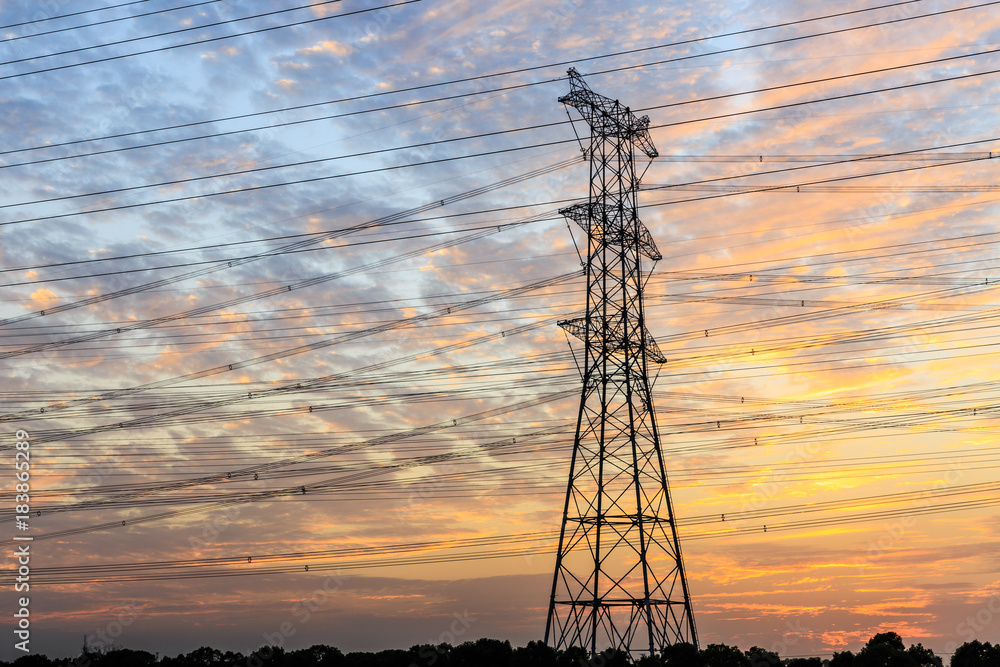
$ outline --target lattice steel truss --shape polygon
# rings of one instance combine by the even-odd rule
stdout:
[[[590,146],[585,149],[591,168],[589,201],[560,211],[588,234],[586,316],[559,324],[584,342],[583,388],[546,628],[545,642],[559,649],[580,645],[593,656],[611,647],[632,655],[659,653],[672,643],[698,643],[651,397],[648,364],[666,361],[645,326],[642,293],[645,280],[640,258],[661,259],[652,237],[637,217],[637,193],[641,176],[637,176],[634,155],[658,156],[648,133],[649,117],[636,118],[626,106],[591,91],[576,69],[569,69],[571,92],[558,100],[577,109],[591,128]]]

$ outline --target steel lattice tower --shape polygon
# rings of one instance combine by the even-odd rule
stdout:
[[[558,649],[580,645],[592,655],[611,647],[632,655],[660,653],[668,645],[685,642],[697,645],[697,637],[651,397],[648,364],[666,362],[644,323],[642,256],[654,261],[662,258],[650,234],[637,216],[637,192],[641,175],[637,176],[634,155],[638,151],[653,159],[658,155],[648,132],[649,117],[636,118],[626,106],[593,92],[574,68],[569,70],[571,92],[558,101],[576,108],[591,128],[590,146],[585,150],[590,166],[590,200],[559,211],[588,232],[586,317],[558,323],[584,342],[583,387],[544,641]]]

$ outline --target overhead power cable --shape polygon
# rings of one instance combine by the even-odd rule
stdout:
[[[613,68],[588,73],[588,76],[597,76],[686,60],[702,57],[706,55],[719,55],[749,49],[788,43],[812,38],[846,33],[862,28],[881,27],[909,20],[939,16],[1000,4],[1000,0],[993,1],[970,6],[949,9],[908,17],[904,17],[852,27],[838,29],[807,35],[791,37],[758,44],[731,48],[702,54],[698,54]]]
[[[513,224],[495,227],[491,226],[483,231],[464,235],[459,238],[414,250],[341,271],[297,281],[259,292],[247,294],[221,302],[209,304],[185,311],[177,312],[146,320],[128,322],[121,326],[79,335],[55,341],[40,343],[27,347],[0,352],[0,359],[20,356],[85,342],[89,342],[130,332],[152,328],[166,323],[190,318],[233,306],[310,287],[340,279],[424,255],[428,253],[474,241],[499,233]],[[52,311],[39,311],[41,317]],[[95,297],[97,302],[108,300]]]
[[[806,181],[798,183],[754,186],[749,186],[744,190],[725,191],[721,193],[660,202],[655,205],[673,205],[698,202],[733,196],[756,193],[764,193],[774,191],[783,191],[790,188],[807,188],[820,185],[880,176],[928,170],[944,166],[951,166],[971,163],[990,159],[989,155],[951,162],[924,164],[911,167],[901,167],[889,170]],[[775,170],[769,173],[790,172],[813,167],[830,165],[824,163],[820,165],[811,165]],[[718,181],[751,177],[755,174],[740,174],[740,175],[715,178],[708,181]],[[674,185],[652,186],[648,190],[671,190]],[[681,187],[689,187],[693,184],[682,184]]]
[[[333,557],[363,557],[369,566],[384,567],[386,563],[374,560],[379,553],[413,550],[421,554],[437,548],[461,548],[491,544],[554,542],[555,532],[538,532],[480,538],[462,538],[455,540],[375,547],[364,547],[362,552],[355,547],[257,555],[253,554],[197,559],[58,566],[42,570],[39,575],[45,583],[68,583],[62,577],[76,577],[67,581],[92,581],[102,576],[112,581],[132,580],[131,576],[157,578],[183,578],[213,576],[236,576],[230,569],[239,565],[241,574],[261,573],[250,568],[254,560],[263,563],[298,561],[300,565],[280,570],[286,572],[307,571],[301,561]],[[687,533],[685,539],[701,539],[727,537],[735,535],[804,529],[918,515],[974,509],[1000,504],[1000,498],[992,497],[935,504],[929,500],[949,496],[975,494],[995,491],[997,487],[993,484],[972,488],[910,492],[904,498],[897,494],[870,497],[862,507],[881,504],[897,504],[905,501],[910,505],[902,508],[864,511],[777,524],[739,525],[740,519],[726,520],[727,512],[692,518],[683,523],[689,525],[712,523],[737,523],[736,527],[728,530]],[[858,508],[860,499],[830,502],[822,509],[808,505],[788,506],[764,511],[756,520],[805,512]],[[395,565],[418,564],[426,561],[409,560],[395,561]],[[203,570],[195,574],[195,567],[220,569],[213,575]],[[467,556],[456,556],[454,560],[475,559],[483,555],[478,554]],[[326,569],[336,569],[337,561],[326,563]],[[555,544],[546,544],[545,552],[554,550]],[[309,566],[314,570],[323,570],[314,563]],[[46,581],[47,577],[58,578],[54,581]],[[8,575],[12,579],[14,575],[12,569]]]
[[[911,243],[864,249],[867,254],[855,260],[899,256],[926,251],[919,248],[928,242],[915,242]],[[701,274],[689,276],[681,271],[676,276],[668,275],[663,278],[670,280],[685,280],[695,278],[700,279],[717,280],[754,281],[753,274],[742,273],[736,274]],[[902,304],[907,306],[916,303],[916,296],[910,295],[893,302],[883,301],[857,302],[824,305],[839,305],[856,309],[873,309],[882,310],[893,305]],[[981,289],[990,287],[989,279],[971,279],[943,281],[935,280],[928,280],[924,275],[919,279],[923,283],[933,284],[954,285],[953,289]],[[761,268],[756,275],[757,282],[786,282],[807,283],[812,281],[808,277],[796,276],[783,277],[767,273]],[[857,276],[862,282],[868,284],[881,284],[898,282],[902,279],[895,274],[887,278],[875,276]],[[886,248],[904,248],[909,247],[918,249],[890,254],[870,255],[871,250]],[[727,300],[727,297],[715,297],[709,292],[701,292],[692,299],[699,301]],[[991,245],[994,241],[983,242],[932,250],[944,252],[953,252],[956,247],[971,247],[977,245]],[[991,234],[957,236],[946,240],[955,241],[978,237],[989,237]],[[834,258],[823,263],[839,263],[843,261],[839,256],[844,253],[826,253]],[[828,281],[843,282],[839,277],[821,276]],[[933,293],[920,298],[924,300],[936,297]],[[820,317],[831,317],[830,313],[819,313]],[[675,295],[674,300],[683,299],[683,295]],[[998,285],[994,280],[993,289]],[[800,304],[805,307],[805,299]],[[129,321],[128,325],[138,324]],[[972,310],[983,310],[981,307]]]
[[[283,255],[310,252],[340,251],[347,249],[396,242],[493,230],[510,226],[515,222],[525,222],[506,219],[475,226],[395,235],[373,239],[339,243],[335,246],[325,245],[286,250],[278,254]],[[240,256],[194,261],[164,265],[122,269],[71,276],[63,276],[22,281],[0,284],[0,289],[19,286],[72,281],[109,276],[122,276],[135,273],[147,273],[151,271],[224,263],[245,259],[245,255]],[[409,225],[468,215],[474,215],[479,212],[468,212],[464,214],[453,214],[398,221],[384,225]],[[212,288],[219,287],[224,288],[263,283],[239,283],[235,284],[205,286]],[[531,222],[543,222],[546,218],[532,215]],[[169,254],[173,251],[151,252],[150,255]],[[161,287],[153,290],[160,293],[168,290]],[[558,219],[558,215],[554,213],[550,219]],[[0,334],[0,338],[9,337],[9,334]],[[311,236],[311,234],[303,234],[291,236]],[[240,245],[236,243],[223,245]]]
[[[107,392],[99,396],[86,398],[82,401],[100,401],[138,393],[237,370],[325,348],[380,333],[384,333],[477,307],[495,301],[516,296],[562,283],[578,277],[577,272],[551,277],[503,290],[456,305],[436,309],[428,313],[395,320],[375,326],[330,337],[292,348],[222,365],[129,388]],[[42,434],[33,437],[32,442],[43,443],[47,439],[63,439],[120,428],[141,426],[151,420],[147,418],[113,424],[46,435]],[[0,422],[21,418],[27,418],[32,412],[0,415]],[[49,406],[50,412],[69,404]],[[45,413],[43,408],[38,413]]]
[[[736,117],[770,111],[792,108],[805,105],[849,99],[882,93],[911,89],[934,84],[953,82],[1000,73],[1000,68],[978,72],[904,84],[869,90],[835,95],[815,99],[775,105],[754,109],[715,115],[694,119],[664,123],[657,125],[650,125],[649,129],[665,128]],[[671,103],[634,110],[638,112],[649,111],[676,105],[676,103]]]
[[[654,50],[669,48],[757,32],[804,23],[815,22],[855,14],[912,4],[921,0],[905,0],[883,5],[788,22],[668,43],[571,60],[509,70],[433,83],[382,91],[375,91],[357,96],[287,107],[266,111],[248,113],[185,123],[62,142],[56,142],[25,148],[0,151],[0,155],[59,147],[184,128],[261,116],[280,112],[291,111],[416,91],[556,67],[559,67]],[[564,80],[564,75],[557,78],[537,82],[528,85],[534,85]],[[507,89],[477,91],[485,94]],[[901,19],[926,18],[926,14]],[[447,97],[428,101],[439,101],[453,98]]]
[[[476,139],[506,134],[548,128],[567,124],[571,121],[553,122],[415,144],[279,165],[272,165],[165,182],[126,187],[111,190],[77,194],[5,205],[0,208],[4,208],[101,195],[176,184],[321,163],[343,159],[360,157]],[[1000,53],[1000,48],[945,57],[811,80],[790,83],[744,91],[682,101],[636,110],[645,111],[682,106],[817,84],[947,62]],[[0,164],[0,169],[27,166],[173,144],[199,139],[210,138],[331,119],[364,113],[370,113],[408,106],[415,103],[409,102],[402,105],[389,106],[310,119],[292,121],[201,136],[168,140],[126,147],[120,147],[79,154]],[[465,96],[459,95],[448,98],[439,98],[435,101]],[[650,129],[664,126],[652,125]]]
[[[754,155],[748,154],[660,154],[655,161],[663,163],[741,163],[748,162],[761,164],[768,163],[811,163],[838,162],[847,160],[870,161],[925,161],[929,162],[991,157],[991,152],[938,153],[930,152],[904,152],[888,154],[871,153],[863,154],[799,154],[781,153],[769,154],[763,153]]]
[[[61,51],[53,52],[46,54],[39,54],[29,57],[0,62],[0,66],[8,65],[64,55],[140,41],[165,36],[188,32],[260,18],[316,7],[339,3],[343,0],[319,0],[315,4],[281,9],[254,15],[183,28],[160,33],[107,42]],[[177,46],[164,48],[156,50],[166,50]]]
[[[813,517],[803,520],[745,526],[723,531],[706,531],[695,533],[690,533],[685,536],[686,540],[710,539],[735,535],[797,530],[812,530],[827,526],[839,526],[855,523],[873,521],[883,521],[894,518],[972,510],[1000,505],[1000,498],[993,497],[982,499],[957,501],[938,505],[927,505],[897,509],[860,512],[853,515],[832,517]]]
[[[93,208],[33,218],[27,218],[0,223],[2,226],[108,212],[209,197],[258,191],[278,187],[317,182],[347,177],[428,165],[531,149],[549,147],[571,143],[575,140],[560,140],[466,155],[428,160],[421,162],[393,165],[354,172],[315,177],[285,182],[239,188],[137,203],[119,205],[103,208]],[[796,171],[823,166],[829,166],[834,163],[820,163],[774,170],[760,174],[742,174],[694,182],[687,184],[707,183],[751,176]],[[727,193],[722,194],[663,203],[665,204],[684,203],[729,196],[743,193]],[[975,153],[971,158],[958,160],[947,164],[959,164],[990,158],[992,153],[981,154]],[[913,168],[884,171],[876,175],[883,175],[939,166],[940,163]],[[951,148],[987,142],[996,139],[985,139],[948,145],[941,148]],[[856,162],[868,160],[868,156],[859,158],[853,158],[845,162]],[[909,152],[923,152],[928,149],[921,149],[917,151],[904,151],[902,155]],[[36,202],[23,202],[19,205],[29,205]]]
[[[52,16],[45,16],[27,21],[0,26],[0,31],[32,24],[57,20],[91,13],[95,13],[117,8],[148,2],[150,0],[130,0],[132,1],[87,10],[83,10],[70,13]]]
[[[294,163],[264,166],[213,174],[98,191],[55,197],[27,202],[19,202],[0,205],[0,209],[56,202],[77,199],[86,197],[114,195],[137,190],[185,184],[218,178],[226,178],[280,169],[316,165],[341,160],[361,158],[404,150],[423,148],[468,140],[504,135],[509,133],[546,127],[548,125],[539,125],[526,128],[518,128],[511,130],[502,130],[461,137],[431,141],[399,147],[372,150],[325,158],[318,158]],[[417,166],[434,163],[433,162],[415,163],[404,166]],[[337,177],[369,173],[369,171],[341,175]],[[388,170],[388,168],[381,168],[374,171]]]
[[[296,467],[277,477],[302,476],[305,471],[299,465],[323,458],[342,455],[408,439],[447,428],[455,428],[454,420],[447,420],[436,425],[351,445],[328,448],[314,454],[269,462],[223,474],[163,483],[154,483],[130,489],[87,490],[96,497],[59,505],[45,506],[33,505],[42,515],[123,506],[135,508],[137,500],[148,496],[213,484],[227,484],[231,482],[256,478],[267,472],[279,472],[284,468]],[[308,492],[350,488],[360,482],[399,471],[502,454],[512,448],[523,448],[524,444],[546,436],[565,433],[565,425],[559,425],[489,442],[466,446],[453,451],[394,460],[390,463],[348,469],[338,468],[342,475],[311,483],[307,487]],[[261,491],[227,492],[213,498],[229,503],[233,501],[255,502]],[[156,498],[159,504],[183,504],[185,499]],[[463,424],[468,424],[481,418],[475,416],[463,419]],[[15,515],[11,515],[3,520],[12,521]],[[529,406],[536,406],[533,398]],[[505,412],[515,411],[520,408],[514,408]]]
[[[556,537],[556,533],[539,532],[488,536],[381,546],[349,547],[282,554],[251,554],[230,558],[155,562],[142,564],[124,564],[116,570],[113,566],[90,565],[79,571],[56,566],[37,575],[43,586],[69,583],[82,575],[81,583],[111,580],[118,581],[143,581],[185,578],[198,578],[298,572],[347,571],[357,569],[468,561],[536,555],[551,550],[552,546],[547,543]],[[339,558],[334,566],[314,560],[323,557]],[[456,554],[435,553],[449,548],[461,552]],[[255,560],[259,563],[271,563],[264,567],[252,565]],[[294,565],[280,564],[288,561],[300,561]],[[165,568],[167,572],[155,572]]]
[[[300,415],[321,412],[328,408],[342,409],[382,403],[438,399],[445,401],[468,394],[471,386],[481,399],[489,392],[506,392],[513,382],[525,387],[539,385],[550,387],[556,385],[566,374],[565,353],[536,356],[524,362],[521,357],[500,362],[474,364],[469,366],[447,366],[451,374],[425,370],[401,370],[400,367],[417,360],[422,361],[551,326],[556,317],[512,327],[459,342],[361,367],[320,376],[278,382],[231,385],[211,385],[207,392],[176,386],[175,391],[148,394],[141,398],[124,396],[107,403],[96,404],[90,400],[64,400],[75,405],[62,407],[61,416],[66,419],[88,417],[114,421],[117,415],[134,415],[140,411],[156,410],[158,419],[167,410],[181,410],[175,417],[251,402],[255,405],[278,406],[277,413]],[[427,389],[398,391],[399,383],[420,383]],[[332,395],[335,402],[331,407],[319,401]],[[51,411],[33,420],[39,423],[51,418]],[[264,410],[252,413],[242,411],[241,418],[260,415]],[[222,420],[231,417],[232,413],[214,412]]]
[[[174,7],[168,7],[154,11],[130,15],[83,24],[27,34],[1,39],[0,43],[9,42],[54,34],[64,32],[83,29],[140,18],[148,16],[156,16],[171,12],[217,3],[222,0],[203,0],[203,1],[191,4]],[[21,62],[27,60],[32,60],[36,58],[27,58],[16,61],[9,62]],[[46,55],[38,56],[38,58],[49,57]],[[134,4],[130,2],[124,5]],[[84,47],[87,48],[96,48],[94,47]],[[149,0],[140,0],[144,2]],[[108,7],[104,9],[109,9],[112,7]],[[65,15],[72,16],[76,14]],[[106,46],[106,44],[99,46]],[[0,63],[2,65],[7,63]]]
[[[422,0],[399,0],[392,4],[373,7],[287,23],[280,25],[250,30],[235,34],[209,38],[191,42],[166,46],[135,52],[46,68],[13,74],[0,76],[0,81],[38,74],[64,70],[81,66],[114,61],[139,55],[145,55],[195,45],[215,42],[267,32],[375,11],[418,2]],[[195,27],[181,29],[158,35],[136,38],[64,52],[69,53],[79,50],[83,50],[170,34],[209,27],[302,9],[307,9],[316,5],[306,5],[298,7],[281,10]],[[0,64],[3,65],[32,60],[36,58],[25,58]],[[341,2],[341,0],[327,0],[315,4],[327,4]],[[36,57],[46,57],[59,55],[63,53],[55,53]]]
[[[154,257],[183,253],[228,248],[293,239],[313,238],[330,232],[328,231],[284,235],[247,240],[130,254],[7,268],[0,268],[0,273],[18,273],[53,268]],[[104,273],[95,273],[55,278],[44,278],[36,280],[2,284],[0,288],[34,284],[41,282],[53,282],[110,275],[177,268],[214,263],[233,261],[247,257],[247,254],[219,259],[204,260],[130,269],[121,269]],[[537,206],[550,206],[576,201],[573,199],[566,199],[532,203],[518,206],[496,207],[402,221],[393,221],[392,224],[410,224],[431,222],[447,218],[456,218],[489,213],[502,212]],[[577,163],[579,158],[566,161],[566,166]],[[552,165],[548,168],[561,168],[556,165]],[[296,249],[291,249],[286,252],[293,253]],[[499,224],[504,224],[510,220],[504,220]]]
[[[817,156],[803,161],[817,164],[742,174],[671,184],[642,186],[642,190],[690,189],[707,188],[722,181],[786,173],[812,168],[873,161],[905,161],[912,155],[918,161],[956,164],[991,159],[993,152],[934,153],[930,152],[1000,140],[1000,136],[981,140],[892,153],[831,156]],[[244,245],[297,238],[313,238],[330,232],[318,232],[311,234],[298,234],[186,248],[175,250],[155,251],[119,256],[0,269],[0,273],[34,271],[41,269],[137,258]],[[243,261],[246,256],[151,267],[58,278],[40,279],[2,285],[7,287],[124,273],[183,267],[232,261]],[[465,216],[520,208],[563,204],[573,200],[550,200],[543,202],[535,202],[522,206],[493,208],[450,215],[447,217]],[[719,188],[732,187],[731,194],[743,194],[760,191],[760,186],[718,186]],[[573,164],[576,160],[569,160],[529,173],[537,175]],[[786,188],[817,187],[830,181],[826,179],[810,184],[796,183],[777,186]],[[270,251],[274,255],[299,251],[295,248],[280,249]],[[661,202],[650,204],[641,204],[641,208],[665,205],[675,202]],[[756,162],[764,162],[763,156],[746,156]],[[507,180],[494,185],[499,188]],[[422,218],[422,222],[437,218]],[[6,321],[0,321],[1,327]],[[861,188],[869,186],[855,186]]]
[[[213,266],[158,280],[132,286],[115,292],[102,294],[42,310],[0,320],[0,327],[91,305],[109,300],[144,292],[171,284],[240,266],[259,260],[318,245],[324,242],[359,232],[392,224],[408,217],[484,194],[564,168],[578,162],[578,158],[549,165],[496,182],[469,190],[346,228],[308,236],[304,239],[259,253],[235,259],[212,262]],[[311,286],[312,282],[308,280],[287,286],[287,290]],[[329,276],[348,275],[344,271]],[[121,333],[121,328],[116,328],[113,333]],[[402,259],[401,255],[391,261],[398,261]],[[350,271],[356,274],[360,267]],[[272,290],[266,294],[277,293]]]
[[[828,193],[853,192],[852,193],[985,193],[1000,191],[1000,184],[951,184],[894,186],[795,184],[768,186],[765,190],[760,186],[748,186],[719,184],[711,185],[654,185],[643,187],[642,190],[667,189],[682,191],[711,192],[720,192],[732,194],[749,194],[761,192],[793,194]],[[989,159],[988,155],[972,159]]]
[[[188,196],[181,196],[160,200],[118,205],[99,209],[75,211],[46,216],[9,221],[0,223],[2,226],[85,215],[101,212],[117,211],[175,202],[241,193],[254,192],[295,185],[320,182],[349,177],[444,163],[480,157],[499,155],[525,150],[555,146],[565,144],[568,140],[546,142],[527,146],[507,148],[471,154],[406,163],[324,176],[318,176],[290,181],[211,192]]]
[[[340,446],[268,463],[257,467],[261,469],[278,468],[329,456],[360,447],[368,448],[423,434],[474,422],[572,396],[577,390],[567,390],[533,398],[453,419],[449,419],[353,445]],[[32,536],[36,540],[44,540],[132,525],[153,522],[173,517],[205,512],[209,509],[277,499],[285,497],[298,497],[301,493],[301,484],[287,487],[256,492],[250,496],[241,496],[228,500],[218,501],[205,506],[162,512],[125,521],[115,521],[41,534]],[[253,468],[234,470],[234,475],[253,476]],[[312,483],[309,488],[321,488],[325,482]],[[337,478],[333,478],[329,483],[335,483]]]
[[[120,327],[73,338],[39,344],[28,348],[0,353],[0,358],[29,353],[73,343],[84,342],[102,337],[119,334],[124,330],[133,330],[155,326],[164,322],[199,314],[203,311],[210,311],[228,305],[236,305],[232,300],[223,304],[214,304],[202,307],[193,311],[165,316],[156,320],[128,323],[125,328]],[[341,276],[341,274],[331,274],[300,282],[290,286],[275,288],[266,292],[240,297],[237,301],[243,302],[269,295],[274,295],[313,284],[316,280],[323,281],[330,280]],[[909,169],[919,169],[935,167],[939,165],[933,164]],[[101,300],[111,297],[106,295],[94,297],[92,299]],[[466,237],[450,243],[464,242],[472,238]],[[74,304],[65,304],[63,308],[80,307]],[[17,318],[20,320],[33,316],[29,314]],[[493,234],[492,230],[480,233],[483,235]],[[397,256],[397,260],[402,259],[409,256]],[[425,250],[419,251],[421,255]],[[44,314],[45,310],[38,313]],[[904,169],[896,171],[907,171]]]

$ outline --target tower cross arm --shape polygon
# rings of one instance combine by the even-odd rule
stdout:
[[[632,140],[641,151],[651,159],[658,157],[658,152],[653,143],[648,131],[650,121],[648,116],[643,116],[637,120],[632,132]]]
[[[644,353],[648,360],[658,364],[663,364],[667,361],[650,332],[643,325],[641,337],[625,339],[617,332],[617,327],[607,326],[601,318],[595,318],[591,320],[589,332],[586,317],[557,321],[558,326],[574,336],[587,343],[594,345],[600,344],[603,329],[610,332],[607,338],[607,346],[606,353],[611,354],[621,354],[627,350],[634,355]]]
[[[631,142],[651,159],[657,157],[658,153],[648,132],[649,122],[648,116],[637,118],[628,107],[621,105],[619,101],[611,99],[592,91],[575,68],[569,68],[568,74],[572,91],[567,95],[558,98],[559,102],[575,107],[591,127],[592,134],[596,137],[619,137]]]
[[[618,207],[606,205],[600,202],[582,202],[560,209],[559,213],[577,224],[591,237],[601,243],[608,243],[619,245],[636,246],[638,252],[655,261],[659,261],[662,257],[650,232],[640,221],[635,220],[630,224],[625,224]]]

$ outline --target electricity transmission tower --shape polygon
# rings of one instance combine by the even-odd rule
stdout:
[[[589,201],[559,211],[588,232],[586,317],[560,322],[560,326],[583,341],[585,352],[582,393],[544,641],[558,649],[581,646],[593,656],[611,647],[630,654],[633,659],[642,653],[657,654],[670,645],[683,642],[698,644],[651,396],[648,364],[666,362],[645,326],[642,293],[647,275],[642,273],[640,255],[654,261],[661,258],[651,235],[637,217],[637,192],[641,175],[637,176],[634,155],[638,151],[653,159],[658,155],[648,133],[649,117],[636,118],[626,106],[592,91],[574,68],[569,70],[571,92],[558,101],[576,108],[590,127],[591,137],[586,153],[591,173]]]

